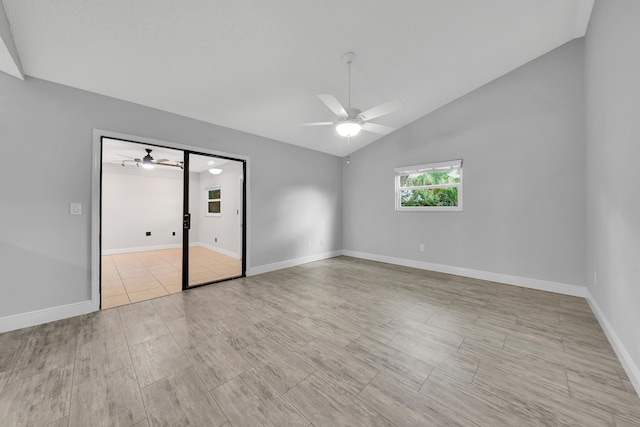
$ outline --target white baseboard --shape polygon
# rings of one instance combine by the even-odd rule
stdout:
[[[241,257],[238,253],[234,252],[221,248],[201,242],[196,242],[195,246],[200,246],[213,251],[231,257],[235,259],[241,259]],[[190,246],[194,246],[194,244],[190,244]]]
[[[291,267],[320,260],[332,258],[343,255],[343,250],[336,250],[338,251],[328,252],[297,258],[260,266],[247,268],[246,275],[248,276],[252,276],[269,272]]]
[[[4,317],[0,319],[0,333],[23,328],[59,320],[89,313],[97,310],[91,300],[33,311]]]
[[[587,300],[598,321],[628,376],[638,396],[640,396],[640,369],[636,363],[635,363],[624,345],[595,301],[587,289]]]
[[[102,250],[101,255],[110,255],[130,253],[150,251],[168,249],[182,248],[182,244],[180,243],[178,244],[174,244],[156,245],[140,247],[120,248],[116,249]]]
[[[124,248],[105,250],[102,251],[102,255],[110,255],[141,252],[158,250],[182,248],[182,243],[178,244],[174,244],[158,245],[139,247]],[[191,242],[188,246],[193,247],[197,246],[206,248],[208,249],[236,259],[241,259],[241,257],[238,253],[230,251],[217,247],[201,242]]]
[[[581,297],[586,297],[587,293],[586,287],[517,276],[509,275],[440,264],[426,262],[366,253],[348,250],[344,250],[343,255],[348,256],[398,265],[456,275],[501,283],[562,294]]]

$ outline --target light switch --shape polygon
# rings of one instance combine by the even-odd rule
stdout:
[[[82,215],[82,207],[81,203],[70,203],[70,215]]]

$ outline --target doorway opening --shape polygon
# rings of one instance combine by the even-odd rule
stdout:
[[[246,267],[245,244],[246,161],[225,156],[198,152],[125,139],[102,136],[100,140],[100,274],[99,278],[100,308],[110,308],[180,292],[186,289],[245,276]]]

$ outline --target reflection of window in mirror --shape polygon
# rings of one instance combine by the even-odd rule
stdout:
[[[211,187],[206,189],[206,201],[207,199],[206,208],[206,216],[221,217],[221,188],[218,184],[218,186]]]

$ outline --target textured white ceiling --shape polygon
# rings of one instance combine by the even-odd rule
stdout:
[[[362,110],[397,97],[405,104],[404,110],[373,121],[398,128],[575,38],[584,36],[594,0],[324,0],[185,0],[3,0],[23,68],[27,75],[71,86],[340,156],[347,155],[346,141],[330,127],[298,127],[301,122],[332,121],[334,115],[316,98],[319,93],[332,93],[345,105],[347,101],[347,70],[340,58],[347,50],[357,53],[352,69],[352,105]],[[378,139],[380,135],[364,132],[351,139],[351,152]]]

